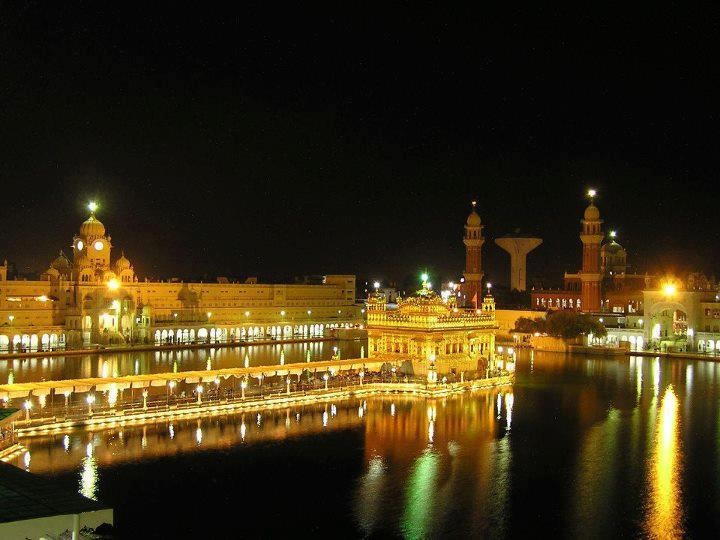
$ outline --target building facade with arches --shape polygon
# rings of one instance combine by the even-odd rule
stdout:
[[[320,284],[259,284],[254,278],[240,284],[218,279],[218,283],[198,283],[140,280],[131,261],[123,254],[112,260],[113,246],[111,238],[93,211],[74,236],[69,257],[62,250],[38,280],[9,280],[7,261],[0,266],[0,352],[39,351],[99,344],[221,342],[237,340],[302,338],[319,337],[336,328],[349,328],[363,325],[364,309],[355,303],[355,275],[326,275]]]
[[[700,274],[690,274],[685,280],[669,279],[662,288],[644,291],[645,311],[644,337],[647,343],[660,350],[681,350],[705,353],[720,354],[720,288],[713,280],[709,280]]]

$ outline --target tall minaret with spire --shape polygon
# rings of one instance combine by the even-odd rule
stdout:
[[[588,193],[591,203],[585,210],[580,238],[583,245],[583,256],[582,269],[580,273],[581,283],[581,312],[599,312],[601,305],[601,282],[602,278],[601,265],[600,246],[603,239],[603,234],[601,228],[603,222],[600,218],[600,212],[593,202],[597,192],[591,188]]]
[[[482,290],[482,280],[483,276],[481,256],[481,250],[484,240],[482,233],[483,226],[479,215],[476,210],[476,201],[472,201],[472,210],[466,221],[463,240],[466,252],[466,262],[464,276],[463,292],[465,296],[465,303],[474,307],[479,307]]]

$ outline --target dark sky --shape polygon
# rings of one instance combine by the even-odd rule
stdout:
[[[42,270],[59,248],[66,248],[85,215],[84,204],[93,196],[102,206],[99,217],[142,276],[256,275],[269,280],[304,274],[339,272],[396,279],[427,266],[443,277],[457,277],[463,266],[462,224],[475,197],[490,239],[521,227],[546,239],[530,259],[530,274],[555,277],[580,265],[579,223],[588,186],[599,189],[598,204],[609,228],[616,228],[637,270],[699,269],[714,274],[720,262],[718,80],[717,14],[684,7],[603,13],[511,10],[502,13],[404,9],[364,8],[356,12],[291,11],[278,2],[261,13],[239,2],[232,13],[205,2],[191,9],[168,4],[26,2],[21,7],[2,2],[0,20],[0,256],[15,261],[20,269]],[[489,240],[485,248],[486,272],[496,282],[506,281],[507,257]]]

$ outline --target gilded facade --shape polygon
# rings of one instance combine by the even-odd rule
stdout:
[[[492,296],[486,296],[479,307],[472,309],[464,309],[455,307],[452,296],[447,302],[424,285],[416,295],[398,301],[397,309],[389,309],[382,297],[371,297],[368,302],[367,323],[369,357],[407,365],[405,370],[420,375],[426,375],[432,364],[439,373],[483,372],[493,368],[493,356],[495,344],[495,334],[498,327],[495,317],[495,304]]]

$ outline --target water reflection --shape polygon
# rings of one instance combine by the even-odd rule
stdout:
[[[672,385],[668,385],[663,395],[656,432],[654,449],[649,469],[649,482],[651,490],[648,503],[648,513],[645,526],[648,536],[657,538],[681,537],[683,532],[682,527],[682,495],[679,481],[681,473],[681,461],[678,442],[678,400],[674,392]]]
[[[375,456],[369,462],[367,466],[367,471],[360,480],[357,495],[358,508],[356,512],[359,525],[364,536],[370,535],[379,520],[381,509],[383,490],[385,486],[385,466],[380,456]]]
[[[341,347],[344,358],[358,358],[365,341],[352,340],[348,341],[317,341],[313,342],[269,345],[257,345],[201,349],[124,352],[65,356],[4,359],[0,364],[0,381],[14,383],[96,377],[101,378],[153,373],[182,371],[279,364],[282,354],[285,363],[295,363],[304,362],[309,354],[313,360],[330,360],[334,347]]]
[[[79,487],[79,492],[86,497],[97,501],[98,485],[98,466],[93,451],[93,446],[92,442],[88,442],[85,448],[86,455],[82,458]]]
[[[427,538],[430,534],[430,526],[433,520],[434,499],[436,492],[436,485],[440,458],[431,448],[427,448],[415,462],[408,481],[406,496],[405,510],[402,517],[401,528],[405,537],[412,539]]]
[[[326,537],[532,537],[542,531],[551,537],[596,537],[713,536],[720,527],[720,514],[716,513],[720,498],[720,371],[711,363],[649,358],[597,358],[538,353],[519,358],[515,386],[433,400],[406,398],[396,395],[332,402],[242,414],[221,415],[196,419],[181,418],[140,427],[132,426],[63,433],[22,440],[32,454],[32,472],[71,479],[73,487],[89,472],[85,445],[93,441],[97,498],[114,505],[119,522],[128,511],[123,495],[132,492],[136,505],[126,521],[130,522],[142,507],[156,513],[157,492],[175,493],[197,486],[208,506],[215,508],[229,501],[258,518],[244,525],[248,536],[288,536],[294,533],[274,518],[278,509],[263,510],[274,491],[249,499],[237,486],[237,477],[257,491],[268,480],[266,471],[282,468],[282,487],[300,514],[288,528],[301,522]],[[132,478],[153,477],[154,493],[136,496]],[[174,500],[167,514],[187,513],[197,501]],[[180,529],[157,532],[156,536],[196,534],[203,538],[203,531]],[[237,531],[230,528],[214,537],[232,537]],[[252,482],[253,469],[261,463],[264,468]],[[26,467],[22,454],[13,463]],[[121,467],[124,474],[106,474]],[[156,474],[162,463],[167,474]]]

